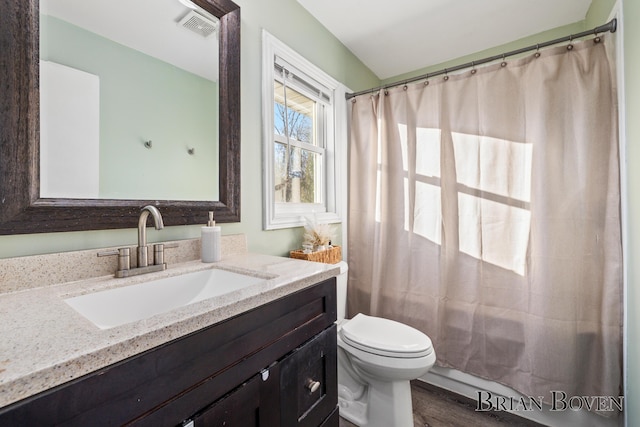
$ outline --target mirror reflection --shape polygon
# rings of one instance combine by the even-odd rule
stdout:
[[[40,62],[41,120],[40,146],[41,198],[211,200],[218,200],[218,48],[217,19],[185,0],[41,0],[40,5]]]

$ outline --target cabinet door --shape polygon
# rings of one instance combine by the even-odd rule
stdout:
[[[275,422],[273,422],[274,412],[268,408],[261,408],[261,389],[265,381],[261,375],[256,375],[247,382],[226,396],[222,398],[193,418],[194,423],[194,427],[270,427],[277,425],[277,417]]]
[[[315,427],[321,425],[328,416],[335,410],[337,403],[337,353],[336,326],[334,325],[296,350],[290,355],[282,360],[280,368],[281,414],[281,427],[296,426]]]

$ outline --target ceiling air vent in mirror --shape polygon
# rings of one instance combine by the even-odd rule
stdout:
[[[179,23],[180,26],[193,32],[205,38],[214,33],[215,33],[217,27],[217,23],[205,17],[193,10],[191,10]]]

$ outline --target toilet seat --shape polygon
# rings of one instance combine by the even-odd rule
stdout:
[[[426,356],[434,352],[430,338],[416,329],[409,326],[392,320],[370,316],[359,313],[353,318],[343,323],[339,333],[346,344],[366,352],[384,356],[400,358],[418,358]]]

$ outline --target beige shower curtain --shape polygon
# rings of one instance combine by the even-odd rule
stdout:
[[[361,312],[399,320],[420,329],[432,338],[439,364],[505,384],[529,396],[541,396],[550,404],[552,389],[573,396],[618,396],[621,392],[622,268],[617,111],[613,79],[605,44],[588,41],[576,43],[571,51],[562,45],[525,58],[421,83],[394,88],[382,93],[355,97],[352,104],[350,155],[349,260],[349,313]]]

